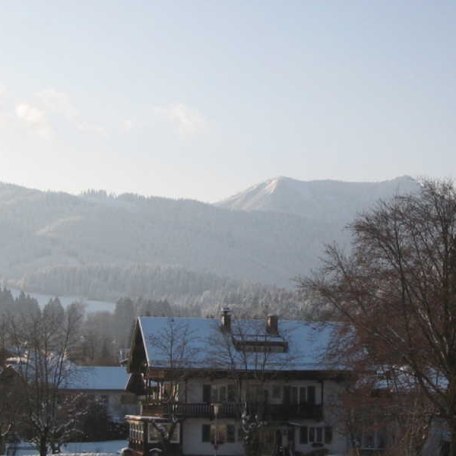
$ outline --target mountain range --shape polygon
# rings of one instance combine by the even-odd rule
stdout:
[[[64,276],[66,291],[76,293],[84,289],[90,294],[90,290],[81,286],[82,272],[95,268],[125,270],[131,275],[135,268],[145,268],[164,277],[171,271],[188,271],[189,283],[197,277],[202,278],[201,290],[217,277],[239,282],[247,281],[283,287],[293,287],[292,279],[317,267],[325,243],[346,242],[349,236],[343,228],[360,212],[369,209],[379,199],[387,199],[394,195],[417,191],[419,183],[406,175],[392,180],[373,183],[353,183],[327,180],[317,181],[301,181],[283,177],[268,180],[213,205],[191,200],[179,200],[130,194],[110,195],[103,191],[89,191],[77,196],[59,192],[45,192],[8,184],[0,184],[0,276],[4,282],[50,293],[60,293]],[[103,280],[98,279],[97,294],[103,289]],[[97,297],[111,297],[106,279],[106,295]],[[130,282],[126,287],[135,290]]]

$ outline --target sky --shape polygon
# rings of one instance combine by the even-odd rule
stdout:
[[[77,193],[89,189],[103,189],[115,193],[131,192],[145,195],[217,201],[271,177],[286,176],[301,180],[332,179],[355,181],[379,181],[403,175],[456,179],[456,1],[430,1],[212,0],[18,0],[0,2],[0,181],[36,188]]]

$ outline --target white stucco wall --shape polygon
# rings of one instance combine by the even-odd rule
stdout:
[[[331,381],[324,381],[323,391],[324,411],[324,422],[318,422],[314,420],[290,420],[294,425],[294,439],[295,451],[308,452],[315,449],[310,442],[306,444],[300,444],[300,426],[325,428],[327,425],[332,427],[332,443],[323,445],[334,454],[341,455],[347,452],[347,441],[344,430],[344,425],[340,422],[341,416],[338,399],[343,388],[341,384]],[[202,424],[214,424],[214,421],[207,419],[192,419],[184,420],[182,432],[183,440],[183,452],[187,455],[214,455],[214,446],[208,442],[202,442]],[[283,386],[297,387],[298,391],[298,401],[301,387],[315,386],[315,404],[321,404],[322,383],[318,381],[306,380],[297,380],[287,381],[273,380],[261,386],[269,392],[269,404],[283,404]],[[192,403],[203,403],[203,384],[209,384],[213,386],[226,385],[230,382],[226,379],[216,380],[200,378],[191,380],[186,384],[187,402]],[[242,442],[238,441],[234,443],[225,443],[219,446],[218,455],[243,455]],[[218,424],[236,424],[236,440],[238,440],[238,433],[239,423],[232,420],[219,419]],[[283,445],[287,440],[287,424],[281,428],[283,433]],[[280,397],[273,397],[274,386],[280,386]]]
[[[208,455],[213,456],[215,453],[213,444],[209,442],[202,442],[202,428],[203,424],[214,424],[214,421],[202,419],[186,419],[183,424],[183,453],[186,455]],[[243,450],[242,443],[238,441],[234,443],[224,443],[218,446],[217,455],[243,455]],[[237,431],[238,425],[232,420],[217,420],[217,425],[232,424],[236,424],[236,441],[239,433]]]
[[[247,382],[243,381],[243,391],[245,391],[248,385],[261,385],[262,390],[268,390],[269,403],[274,404],[281,404],[283,400],[283,387],[286,386],[298,388],[298,398],[300,393],[299,388],[310,386],[315,386],[315,404],[321,404],[321,384],[317,381],[305,381],[299,380],[287,382],[276,380],[277,381],[272,380],[267,382],[262,385],[257,381],[252,381]],[[214,380],[202,378],[188,381],[186,386],[187,402],[192,403],[199,403],[203,402],[203,384],[209,384],[215,387],[223,385],[227,385],[230,381],[226,379]],[[279,397],[273,397],[274,386],[280,387],[281,392]]]

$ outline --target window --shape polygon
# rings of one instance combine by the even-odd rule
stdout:
[[[285,386],[283,389],[283,403],[286,404],[298,404],[298,388],[294,386]]]
[[[135,404],[136,404],[137,400],[136,396],[132,394],[122,394],[120,398],[120,403],[124,405]]]
[[[316,387],[312,385],[309,386],[299,387],[299,404],[308,404],[312,405],[316,404]]]
[[[272,390],[272,398],[275,399],[280,399],[282,397],[281,392],[281,387],[278,385],[273,385]]]
[[[226,442],[226,426],[222,425],[212,425],[211,428],[211,441],[215,443],[222,443]]]
[[[234,443],[236,440],[236,430],[235,426],[231,424],[225,425],[220,424],[220,425],[215,426],[215,424],[202,424],[202,442],[209,442],[213,444],[218,443],[218,444],[227,443]]]
[[[305,426],[304,426],[300,428],[300,443],[303,444],[307,444],[308,442],[308,428]]]
[[[227,398],[228,402],[236,402],[236,390],[235,385],[231,384],[228,384],[227,389]]]
[[[291,404],[298,404],[298,388],[296,387],[291,387],[290,390],[290,400]]]
[[[385,448],[386,443],[386,439],[385,434],[383,430],[379,429],[380,430],[375,430],[367,431],[363,432],[359,438],[361,448],[366,449],[381,449]]]
[[[213,403],[216,402],[226,402],[227,389],[225,385],[212,385],[211,390],[211,400]]]
[[[202,442],[209,442],[211,441],[210,437],[211,433],[211,426],[208,424],[203,424],[202,427]]]
[[[252,402],[263,402],[265,398],[265,394],[262,386],[261,385],[257,385],[251,384],[252,385],[247,385],[246,396],[246,400]]]
[[[325,427],[325,444],[330,444],[332,441],[332,428],[328,426],[329,427]]]
[[[314,443],[321,443],[330,444],[332,441],[332,428],[328,426],[324,427],[321,426],[311,427],[304,426],[300,428],[299,440],[301,444]]]
[[[308,386],[307,389],[307,403],[310,404],[315,404],[316,402],[316,390],[315,386]]]
[[[161,442],[161,437],[160,432],[152,423],[148,423],[148,442],[150,443]],[[175,427],[172,435],[170,439],[170,443],[180,443],[180,424],[178,423]],[[171,423],[158,423],[157,421],[156,425],[160,427],[168,434],[171,428]]]
[[[236,439],[236,430],[234,425],[230,424],[226,426],[226,431],[227,443],[234,443]]]
[[[205,385],[202,385],[202,399],[204,403],[210,403],[211,401],[211,385],[207,384],[203,384]]]
[[[130,441],[135,442],[142,442],[144,437],[144,424],[143,422],[139,422],[137,423],[130,423],[129,433]]]
[[[177,400],[179,396],[179,385],[174,383],[163,383],[162,386],[160,393],[161,393],[161,398],[166,400],[169,399],[173,399]]]
[[[310,427],[309,429],[309,433],[308,438],[309,442],[316,442],[315,435],[315,427]]]
[[[245,352],[268,353],[284,353],[288,351],[288,343],[284,341],[280,342],[256,341],[241,341],[237,340],[239,341],[235,341],[235,346],[236,350]]]
[[[209,403],[222,402],[236,402],[236,392],[235,385],[231,384],[226,385],[203,385],[203,402]]]

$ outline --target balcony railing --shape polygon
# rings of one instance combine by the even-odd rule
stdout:
[[[223,403],[219,405],[218,412],[218,418],[239,418],[247,405],[247,413],[257,415],[261,420],[268,421],[295,419],[310,419],[321,420],[323,415],[322,410],[322,406],[317,404],[270,404],[251,402],[246,403]],[[214,408],[212,404],[208,403],[166,403],[157,401],[148,403],[143,405],[142,415],[147,416],[157,416],[168,418],[172,416],[183,418],[191,417],[198,418],[214,418]]]

